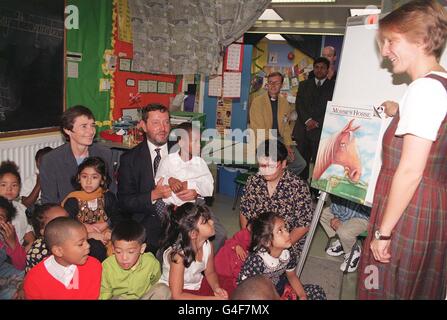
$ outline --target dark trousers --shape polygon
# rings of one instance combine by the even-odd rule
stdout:
[[[162,241],[165,236],[166,235],[162,232],[161,221],[157,214],[147,214],[141,222],[146,230],[146,252],[151,252],[155,256],[161,244],[161,239]]]
[[[308,138],[308,137],[304,136],[304,137],[298,140],[297,143],[297,148],[298,150],[301,154],[306,162],[306,166],[304,170],[300,173],[300,177],[304,179],[304,180],[308,180],[309,176],[309,166],[311,162],[315,163],[316,158],[319,144],[319,141],[315,141]]]

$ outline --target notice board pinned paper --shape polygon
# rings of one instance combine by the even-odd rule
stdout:
[[[70,78],[77,78],[79,77],[78,68],[78,64],[77,62],[67,61],[67,77]]]
[[[234,98],[240,98],[241,88],[241,73],[239,72],[225,72],[224,74],[223,89],[223,97]]]

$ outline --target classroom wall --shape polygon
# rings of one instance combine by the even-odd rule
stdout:
[[[170,101],[181,88],[179,77],[175,75],[161,75],[121,70],[121,59],[132,59],[133,54],[131,25],[128,13],[128,2],[123,0],[103,0],[99,1],[83,0],[68,0],[67,4],[76,5],[79,9],[79,30],[67,30],[67,37],[66,52],[82,53],[82,60],[73,62],[78,67],[78,77],[74,78],[67,75],[66,84],[66,103],[67,107],[79,104],[87,106],[92,110],[98,123],[98,132],[107,129],[111,126],[113,120],[116,120],[122,116],[122,110],[126,108],[138,108],[151,103],[160,103],[169,107]],[[142,80],[153,80],[171,83],[175,86],[173,94],[161,93],[147,93],[139,92],[138,82]],[[139,94],[139,98],[136,102],[130,98]]]
[[[242,69],[241,90],[241,94],[240,98],[232,98],[232,108],[231,129],[239,129],[244,130],[247,128],[248,106],[249,93],[251,76],[251,66],[253,46],[251,45],[243,45],[243,62]],[[209,82],[208,83],[209,77],[207,76],[205,81],[203,111],[206,115],[206,128],[216,128],[216,119],[217,97],[212,96],[208,96]]]
[[[66,52],[82,53],[81,61],[70,61],[66,62],[66,104],[67,108],[79,104],[85,105],[91,109],[97,121],[99,121],[99,132],[107,127],[109,118],[110,104],[110,90],[100,90],[100,83],[101,79],[107,79],[109,82],[112,76],[104,66],[105,62],[105,50],[111,50],[112,46],[112,16],[113,0],[107,0],[95,1],[87,0],[67,0],[67,5],[74,5],[78,7],[79,11],[79,29],[66,30]],[[69,62],[72,68],[77,68],[78,77],[72,77],[67,72]]]
[[[258,43],[254,48],[251,70],[252,74],[252,82],[256,76],[263,77],[275,71],[279,71],[286,77],[291,79],[296,76],[299,81],[304,80],[303,68],[313,64],[313,59],[305,54],[289,45],[286,41],[271,41],[265,38]],[[253,83],[250,92],[250,103],[257,96],[265,92],[262,85],[260,88],[258,84],[256,87]],[[298,90],[298,86],[293,86],[290,79],[290,89],[282,90],[282,94],[295,96]],[[273,62],[269,61],[270,53],[273,52],[277,53],[277,62]],[[293,52],[294,56],[293,60],[288,59],[288,54]]]

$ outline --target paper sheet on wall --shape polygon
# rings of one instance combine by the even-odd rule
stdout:
[[[171,94],[175,93],[174,92],[174,83],[166,83],[166,93]]]
[[[217,101],[216,116],[216,128],[219,133],[219,134],[223,135],[225,129],[231,129],[232,104],[232,99],[218,99]]]
[[[222,93],[222,76],[210,76],[209,79],[209,87],[208,96],[214,96],[221,97]]]
[[[105,78],[101,78],[100,81],[99,91],[101,91],[101,92],[110,90],[110,79]]]
[[[241,87],[241,73],[237,72],[224,72],[223,89],[223,97],[235,98],[239,98],[240,97]]]
[[[166,93],[166,82],[158,82],[158,86],[157,91],[159,93]]]
[[[148,89],[147,87],[148,91],[146,92],[152,93],[156,93],[157,91],[157,81],[155,80],[148,80],[147,83]]]
[[[130,71],[131,69],[131,59],[124,58],[120,58],[119,61],[119,65],[120,71]]]
[[[67,61],[67,77],[70,78],[78,78],[79,74],[78,71],[78,63],[76,62]]]
[[[138,83],[138,92],[143,93],[147,93],[148,91],[148,86],[147,81],[143,80],[139,80]]]
[[[238,44],[231,44],[227,49],[226,70],[235,71],[241,71],[241,63],[242,45]]]

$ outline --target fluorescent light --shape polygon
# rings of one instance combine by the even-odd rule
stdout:
[[[358,16],[376,14],[380,14],[381,10],[382,9],[375,8],[372,8],[368,9],[350,9],[350,12],[351,16]]]
[[[259,20],[272,20],[283,21],[283,19],[279,16],[275,10],[271,9],[266,9],[263,13],[258,19]]]
[[[332,3],[336,2],[336,0],[272,0],[271,3]]]
[[[267,34],[265,37],[270,40],[273,41],[287,41],[279,34]]]

